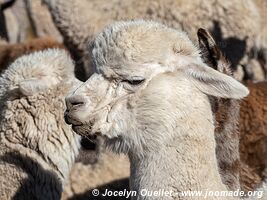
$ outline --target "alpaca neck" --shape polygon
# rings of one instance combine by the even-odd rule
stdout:
[[[79,149],[79,139],[73,134],[69,134],[65,136],[67,137],[71,137],[69,141],[63,140],[60,141],[65,144],[63,149],[63,143],[61,148],[59,149],[53,144],[51,143],[50,149],[46,149],[46,151],[42,152],[45,159],[45,160],[48,164],[58,176],[63,184],[64,184],[67,179],[68,179],[71,168],[75,161],[76,156],[77,157]],[[45,143],[48,143],[50,143],[48,141]],[[48,148],[48,144],[47,145]]]
[[[7,155],[11,154],[10,157],[14,157],[18,160],[26,161],[31,163],[31,168],[34,168],[36,170],[28,170],[28,168],[24,169],[25,171],[35,177],[42,177],[42,181],[50,183],[53,178],[60,181],[62,187],[69,175],[72,166],[75,161],[75,157],[78,155],[79,147],[79,139],[74,134],[66,136],[69,141],[63,141],[59,139],[64,144],[65,148],[62,147],[59,149],[56,142],[55,144],[49,141],[43,141],[38,148],[38,151],[35,149],[11,142],[5,137],[3,133],[2,141],[6,146],[3,151],[0,147],[0,154]],[[12,151],[13,152],[20,152],[13,155]],[[48,176],[49,173],[53,174],[53,176]],[[45,144],[42,147],[41,144]]]
[[[203,193],[207,191],[225,191],[227,190],[224,184],[222,183],[217,165],[215,150],[214,127],[210,119],[203,117],[198,119],[198,122],[192,120],[197,119],[195,116],[190,119],[190,115],[185,125],[186,128],[181,128],[174,130],[174,137],[170,142],[165,145],[159,146],[158,151],[150,151],[143,154],[142,157],[136,155],[136,153],[129,153],[129,156],[131,164],[131,172],[130,181],[131,189],[138,192],[139,196],[132,199],[139,199],[137,200],[148,199],[158,200],[161,199],[184,199],[181,197],[168,197],[164,196],[156,197],[147,197],[140,195],[140,192],[145,190],[154,191],[163,190],[172,192],[190,191],[203,191]],[[219,197],[210,197],[209,199],[215,199]],[[159,133],[155,133],[156,136]]]

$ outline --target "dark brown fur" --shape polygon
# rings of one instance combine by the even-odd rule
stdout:
[[[250,95],[244,99],[241,103],[240,116],[240,152],[241,160],[245,163],[260,177],[260,181],[264,178],[266,178],[266,171],[267,157],[266,159],[267,151],[267,82],[260,82],[256,83],[249,82],[245,83],[250,90]],[[259,183],[253,185],[255,188]]]

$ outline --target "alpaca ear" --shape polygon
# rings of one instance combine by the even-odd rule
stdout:
[[[199,47],[201,51],[201,56],[204,63],[208,65],[208,66],[225,74],[232,76],[233,73],[229,63],[216,43],[214,39],[210,33],[207,30],[200,28],[197,33],[199,43]]]
[[[47,90],[50,86],[55,84],[55,80],[51,80],[51,77],[50,79],[47,77],[43,77],[45,78],[33,78],[21,81],[18,85],[18,89],[21,95],[22,93],[24,96],[28,96],[33,95],[36,93],[41,92]]]
[[[219,72],[213,69],[202,63],[200,64],[194,64],[187,66],[184,70],[186,74],[190,77],[197,88],[205,94],[217,97],[226,98],[240,99],[248,95],[249,94],[249,90],[242,84],[233,78],[229,76]]]
[[[201,51],[201,56],[204,63],[217,70],[217,61],[220,59],[221,55],[222,57],[221,52],[217,46],[215,41],[211,35],[207,30],[200,28],[197,33],[199,43],[199,47]]]

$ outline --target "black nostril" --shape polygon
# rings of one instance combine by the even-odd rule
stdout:
[[[68,112],[66,111],[64,114],[64,119],[66,123],[70,125],[71,123],[69,120],[68,116]]]

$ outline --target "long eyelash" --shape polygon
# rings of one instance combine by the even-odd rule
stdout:
[[[126,82],[132,85],[138,85],[144,82],[145,79],[140,79],[142,80],[124,80],[124,82]]]

